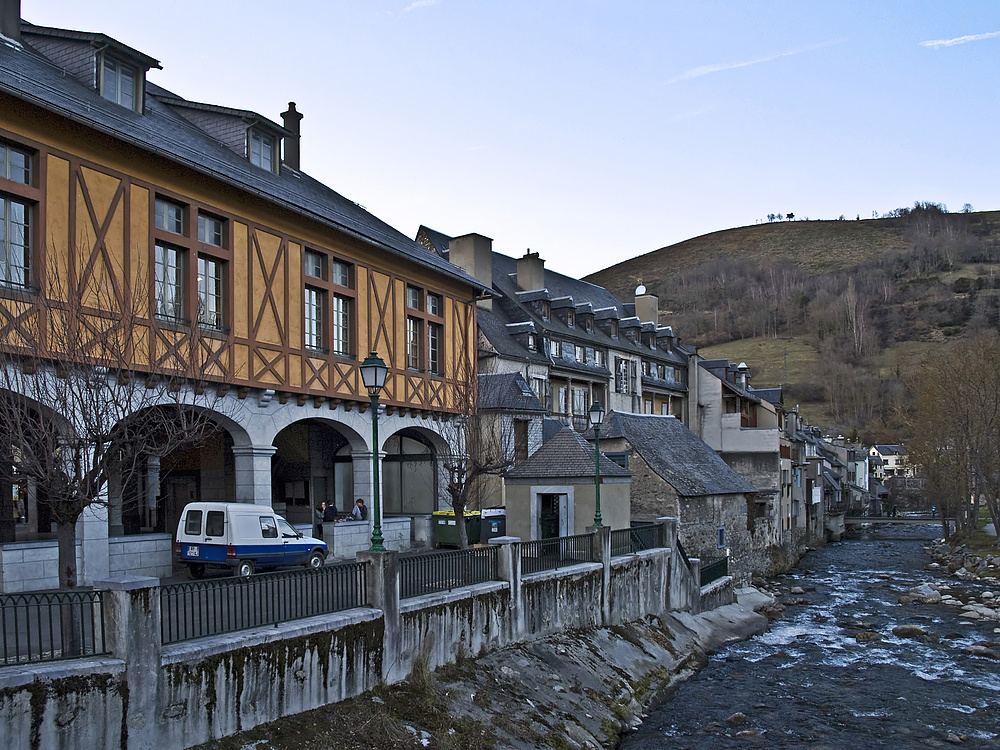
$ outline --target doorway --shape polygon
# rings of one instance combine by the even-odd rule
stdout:
[[[554,538],[561,536],[560,511],[561,501],[564,495],[557,493],[544,493],[539,495],[539,539]]]

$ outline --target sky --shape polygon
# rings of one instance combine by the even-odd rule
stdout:
[[[22,17],[32,23],[104,33],[161,61],[150,80],[190,100],[251,110],[277,122],[291,100],[302,114],[302,169],[412,238],[421,223],[451,236],[474,232],[493,238],[493,249],[517,257],[530,248],[552,269],[575,277],[707,232],[766,221],[768,214],[793,213],[797,219],[869,218],[921,200],[942,203],[952,209],[1000,210],[1000,4],[996,0],[771,2],[739,0],[360,0],[137,3],[133,0],[22,0]]]

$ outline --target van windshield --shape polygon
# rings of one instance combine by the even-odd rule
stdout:
[[[208,511],[206,521],[206,528],[205,532],[206,536],[224,536],[224,531],[225,515],[223,511]]]

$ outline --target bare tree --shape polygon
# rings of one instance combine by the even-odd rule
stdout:
[[[11,518],[11,484],[29,481],[49,508],[57,529],[60,588],[77,586],[76,524],[87,508],[109,505],[109,483],[124,487],[143,469],[147,456],[167,456],[172,450],[198,443],[214,425],[210,415],[220,397],[216,389],[204,387],[212,345],[203,343],[197,323],[181,321],[160,325],[152,311],[147,281],[113,270],[75,276],[50,270],[37,294],[0,302],[0,452],[0,515]]]

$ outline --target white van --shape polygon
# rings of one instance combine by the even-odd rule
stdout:
[[[268,506],[244,503],[195,502],[185,506],[176,533],[174,549],[175,559],[187,565],[193,578],[202,578],[207,566],[232,568],[235,575],[243,577],[252,575],[255,570],[290,565],[304,565],[309,568],[319,568],[324,564],[328,548],[322,540],[302,535]]]

